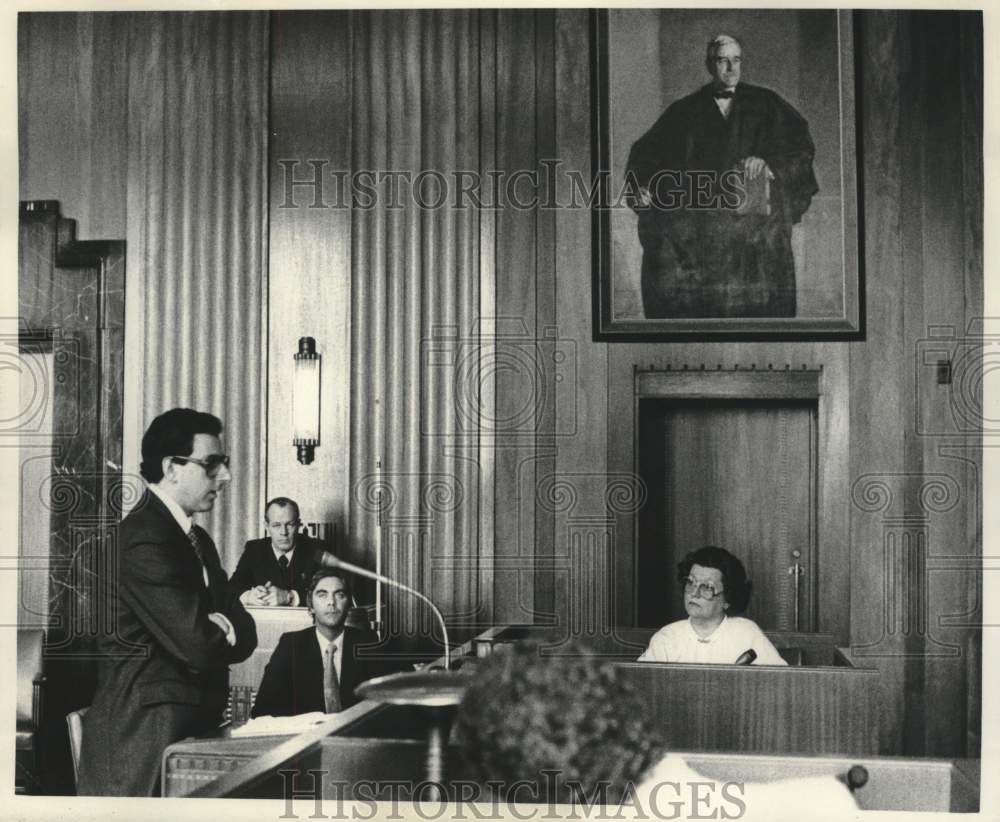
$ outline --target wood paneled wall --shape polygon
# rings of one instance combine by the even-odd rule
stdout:
[[[859,76],[859,165],[863,174],[864,257],[867,282],[867,339],[850,343],[603,344],[590,341],[588,289],[580,287],[590,273],[589,234],[574,211],[557,214],[557,231],[555,283],[560,334],[574,341],[579,365],[575,396],[568,398],[579,426],[575,437],[557,441],[556,473],[568,480],[580,466],[591,475],[604,473],[606,483],[634,471],[633,366],[658,366],[823,367],[820,426],[819,627],[857,647],[859,663],[878,667],[882,675],[881,748],[885,752],[937,755],[978,754],[980,579],[972,566],[981,554],[981,456],[972,430],[981,401],[974,376],[981,361],[969,322],[982,315],[982,107],[981,20],[978,14],[873,12],[859,14],[856,50]],[[578,138],[587,125],[585,110],[575,107],[588,91],[585,72],[572,70],[585,34],[582,12],[556,13],[556,64],[557,156],[587,173],[590,153]],[[613,520],[615,612],[621,624],[631,619],[633,516],[627,509]],[[936,360],[952,360],[954,383],[938,385]],[[612,504],[592,505],[590,515],[614,513]],[[556,554],[570,550],[557,529]],[[571,601],[559,614],[571,621]]]
[[[287,496],[299,501],[303,521],[337,523],[342,536],[348,503],[350,359],[350,211],[344,208],[312,207],[336,202],[330,171],[350,168],[350,43],[347,12],[341,13],[297,13],[272,15],[272,38],[270,108],[271,134],[269,168],[270,190],[267,362],[267,400],[266,497]],[[292,441],[292,359],[300,336],[314,336],[321,357],[321,446],[316,449],[313,464],[299,465]],[[312,180],[325,187],[320,190],[293,182]]]
[[[18,16],[18,61],[20,196],[24,200],[56,200],[64,213],[78,221],[80,239],[107,236],[124,238],[130,278],[126,296],[123,466],[119,466],[137,499],[141,484],[138,474],[141,435],[154,416],[173,406],[188,405],[218,414],[225,425],[224,442],[232,449],[234,482],[213,512],[204,516],[226,564],[233,567],[246,539],[259,534],[262,450],[259,377],[264,263],[262,248],[266,232],[265,174],[268,61],[267,14],[27,13]]]

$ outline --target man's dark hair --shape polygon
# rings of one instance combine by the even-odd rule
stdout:
[[[523,780],[538,786],[539,801],[567,802],[596,794],[609,803],[620,802],[630,785],[637,785],[665,751],[665,746],[646,720],[651,710],[609,660],[577,640],[558,648],[555,655],[543,655],[543,648],[526,642],[500,648],[479,664],[457,712],[455,731],[468,777],[483,784],[494,782],[501,799],[517,783]]]
[[[739,558],[723,548],[715,546],[705,546],[689,553],[678,565],[678,581],[683,583],[690,574],[693,565],[717,569],[722,573],[724,599],[729,604],[731,613],[743,613],[748,605],[753,584],[748,580],[745,568]]]
[[[187,408],[175,408],[160,414],[151,422],[142,439],[140,473],[147,482],[156,483],[163,479],[162,460],[168,456],[189,456],[193,449],[193,441],[196,434],[205,434],[217,437],[221,434],[222,424],[220,419],[211,414]]]
[[[267,502],[265,506],[265,519],[267,519],[267,513],[272,506],[276,506],[284,508],[289,507],[294,508],[296,520],[300,519],[300,510],[298,504],[290,498],[282,496],[278,496]]]
[[[310,580],[307,591],[305,604],[311,607],[312,596],[317,585],[324,579],[332,577],[340,579],[343,583],[345,592],[349,601],[351,598],[351,582],[349,576],[340,570],[332,568],[321,568],[315,572]]]

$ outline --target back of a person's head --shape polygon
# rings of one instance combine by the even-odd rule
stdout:
[[[455,728],[468,778],[482,783],[494,782],[501,799],[514,784],[525,781],[538,785],[540,801],[570,802],[576,797],[591,797],[595,791],[608,803],[620,801],[630,783],[635,786],[665,748],[644,721],[649,711],[611,662],[576,640],[558,648],[546,649],[526,643],[503,647],[479,665],[459,709]],[[507,798],[527,801],[523,795]]]

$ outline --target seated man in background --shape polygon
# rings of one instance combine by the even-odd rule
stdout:
[[[276,497],[266,504],[265,523],[270,536],[248,541],[230,582],[230,595],[239,597],[242,604],[253,606],[299,606],[305,604],[305,594],[312,576],[320,568],[318,554],[327,548],[323,542],[298,531],[301,524],[298,504],[288,497]]]
[[[390,661],[359,652],[359,646],[374,645],[379,641],[373,632],[345,625],[351,601],[348,579],[339,571],[321,568],[313,576],[304,600],[314,620],[314,626],[282,635],[265,669],[251,716],[287,716],[315,712],[335,713],[356,704],[355,686],[366,680],[392,672],[397,669]]]
[[[453,732],[465,770],[462,776],[487,787],[500,802],[601,804],[617,808],[607,819],[803,819],[848,819],[856,817],[858,807],[847,788],[833,775],[757,783],[709,778],[690,768],[681,756],[667,752],[667,744],[649,724],[648,717],[657,710],[678,710],[678,706],[646,704],[614,665],[577,640],[543,654],[539,646],[519,642],[480,662],[458,709]]]
[[[712,545],[688,553],[678,565],[678,580],[681,584],[687,618],[669,624],[652,636],[647,650],[639,657],[638,662],[652,662],[781,665],[787,664],[754,621],[733,614],[743,613],[748,604],[752,587],[741,560],[726,550]]]

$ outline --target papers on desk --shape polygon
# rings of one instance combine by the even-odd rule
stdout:
[[[232,729],[231,737],[246,736],[294,735],[302,733],[313,726],[329,719],[330,715],[323,712],[313,712],[292,716],[286,716],[276,717],[268,715],[252,719],[243,725]]]

